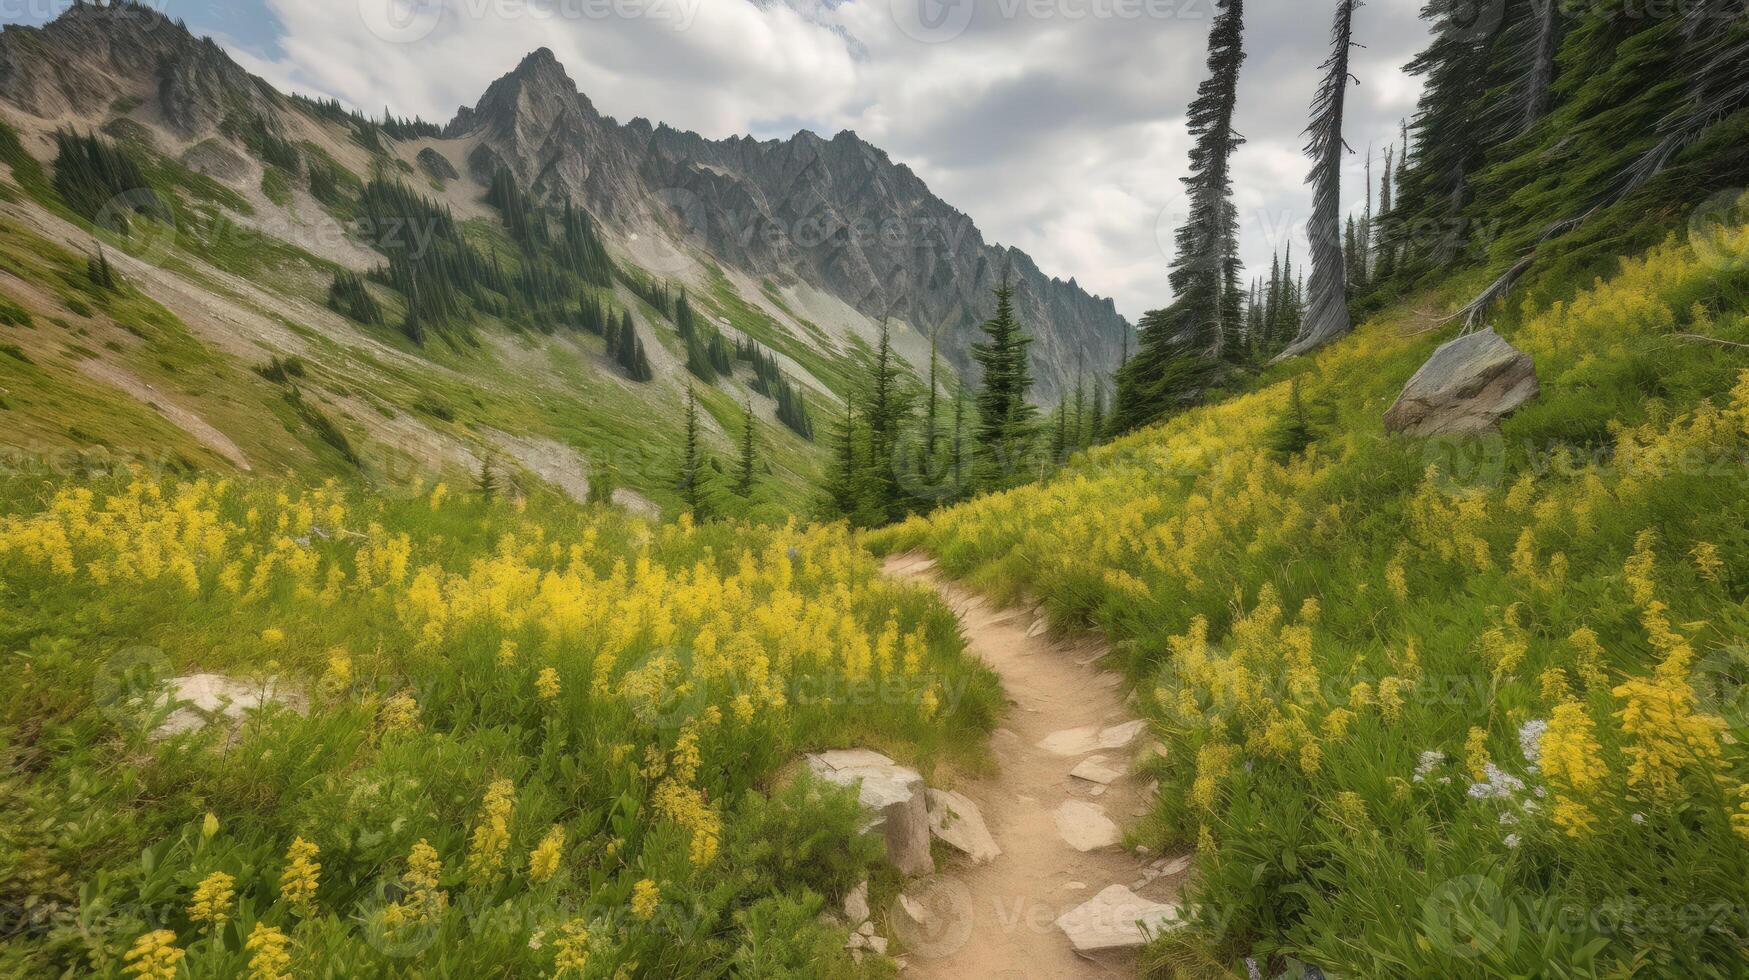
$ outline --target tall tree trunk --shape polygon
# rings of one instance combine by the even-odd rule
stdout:
[[[1332,35],[1333,53],[1323,66],[1327,73],[1315,99],[1306,152],[1315,163],[1307,181],[1314,187],[1312,215],[1308,227],[1313,266],[1308,307],[1296,337],[1275,360],[1307,353],[1352,329],[1347,307],[1346,282],[1340,202],[1340,169],[1346,146],[1342,134],[1346,90],[1351,79],[1349,64],[1354,12],[1360,0],[1338,0]]]

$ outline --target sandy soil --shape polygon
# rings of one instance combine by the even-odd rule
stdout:
[[[1040,746],[1052,736],[1087,726],[1103,728],[1134,720],[1122,701],[1120,678],[1095,666],[1106,648],[1092,643],[1067,644],[1049,637],[1029,610],[997,608],[974,593],[934,573],[932,558],[901,554],[886,561],[886,574],[932,586],[958,615],[969,651],[999,673],[1011,709],[992,741],[1000,772],[986,779],[954,787],[977,803],[1003,854],[984,866],[962,862],[906,890],[932,892],[930,905],[940,908],[943,897],[971,927],[942,928],[940,940],[909,949],[907,977],[1019,979],[1133,977],[1133,953],[1092,961],[1076,954],[1054,920],[1111,884],[1124,884],[1151,901],[1174,902],[1183,873],[1158,877],[1142,885],[1146,860],[1119,845],[1085,852],[1072,848],[1060,834],[1053,811],[1073,799],[1099,805],[1121,828],[1146,811],[1150,789],[1129,772],[1096,794],[1097,783],[1071,777],[1069,771],[1090,755],[1104,755],[1107,764],[1127,769],[1135,754],[1153,742],[1144,732],[1126,748],[1065,755]]]

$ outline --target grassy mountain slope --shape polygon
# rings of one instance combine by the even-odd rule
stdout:
[[[204,176],[178,161],[164,133],[112,125],[132,111],[124,102],[105,128],[122,136],[111,141],[140,164],[150,192],[170,204],[164,221],[135,215],[125,235],[70,208],[55,187],[55,150],[41,121],[16,117],[0,138],[8,178],[0,181],[0,246],[8,251],[0,287],[22,313],[0,329],[22,355],[3,369],[21,372],[27,359],[38,380],[10,385],[5,408],[20,435],[11,454],[40,466],[75,453],[182,467],[220,464],[308,478],[355,475],[393,488],[466,478],[490,459],[538,490],[543,472],[613,473],[613,481],[672,510],[685,387],[684,350],[672,321],[622,284],[596,292],[612,309],[631,309],[658,376],[652,385],[625,381],[602,352],[603,341],[577,330],[476,315],[465,333],[419,347],[393,326],[365,326],[327,307],[328,284],[340,268],[370,269],[383,259],[358,242],[349,200],[372,172],[388,172],[426,194],[445,196],[403,169],[415,148],[390,142],[393,153],[371,156],[349,146],[345,127],[329,120],[303,119],[326,138],[303,141],[305,170],[296,175],[245,157],[245,173],[227,182]],[[692,300],[701,318],[727,333],[751,337],[776,350],[822,416],[843,393],[864,349],[832,343],[807,321],[775,315],[719,273]],[[733,377],[699,389],[712,453],[727,460],[739,436],[742,403],[751,397],[761,421],[763,488],[746,510],[772,518],[802,506],[818,473],[821,450],[775,421],[775,402],[750,389],[751,369],[743,364]],[[520,253],[493,212],[458,189],[463,235],[516,274]],[[302,184],[317,166],[346,175],[336,204],[319,203]],[[86,261],[102,248],[121,276],[118,290],[96,291],[85,278]],[[288,384],[259,377],[254,369],[295,357],[307,373]],[[370,286],[393,324],[406,308],[397,293]],[[217,430],[237,451],[211,452],[191,428]],[[276,177],[293,185],[281,204],[252,188]],[[614,258],[626,276],[645,276],[623,253]],[[302,405],[287,404],[293,386]]]
[[[998,591],[1039,595],[1062,626],[1110,633],[1168,750],[1156,767],[1161,800],[1138,836],[1149,845],[1195,844],[1197,930],[1156,947],[1161,960],[1180,964],[1291,957],[1357,976],[1728,975],[1742,961],[1740,884],[1749,868],[1749,756],[1744,755],[1748,554],[1749,357],[1749,227],[1674,237],[1592,284],[1541,280],[1531,292],[1570,300],[1527,304],[1498,326],[1535,360],[1544,391],[1495,437],[1438,440],[1385,436],[1380,417],[1411,374],[1455,328],[1405,306],[1385,313],[1313,358],[1279,367],[1254,390],[1085,454],[1054,480],[979,500],[875,535],[881,549],[927,548],[950,570]],[[1293,438],[1288,404],[1298,383],[1314,441]],[[1477,284],[1467,276],[1417,306],[1460,303]]]

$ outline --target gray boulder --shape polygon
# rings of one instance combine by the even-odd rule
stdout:
[[[888,757],[868,749],[830,750],[809,755],[807,759],[810,770],[818,777],[836,785],[857,788],[861,805],[873,814],[869,829],[880,828],[885,838],[888,859],[902,874],[914,876],[931,874],[936,870],[930,848],[931,828],[927,805],[925,781],[916,771],[896,764]]]
[[[1383,418],[1387,432],[1415,435],[1463,435],[1495,431],[1501,420],[1538,395],[1539,387],[1532,358],[1508,343],[1491,329],[1462,335],[1440,347],[1413,377]]]

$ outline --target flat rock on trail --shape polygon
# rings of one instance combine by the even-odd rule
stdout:
[[[1132,773],[1113,778],[1108,785],[1070,776],[1085,757],[1098,754],[1104,767],[1127,771],[1135,750],[1148,741],[1126,727],[1134,720],[1121,701],[1120,688],[1095,666],[1099,650],[1086,644],[1067,645],[1036,629],[1035,617],[994,606],[975,593],[939,576],[927,556],[908,554],[888,558],[885,573],[934,588],[958,616],[969,652],[989,664],[1000,676],[1011,709],[991,741],[1000,771],[986,779],[951,787],[977,803],[1002,854],[986,864],[956,861],[935,876],[909,885],[905,892],[926,897],[934,918],[920,939],[908,939],[906,977],[1019,980],[1134,976],[1133,953],[1109,953],[1092,960],[1077,954],[1056,920],[1114,884],[1133,888],[1141,899],[1168,904],[1176,899],[1181,873],[1154,877],[1135,854],[1115,845],[1079,851],[1064,838],[1058,811],[1089,812],[1096,805],[1117,825],[1128,826],[1148,803],[1148,791]],[[1086,753],[1064,754],[1069,742]]]

